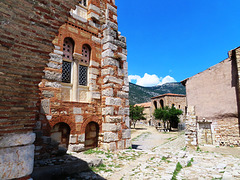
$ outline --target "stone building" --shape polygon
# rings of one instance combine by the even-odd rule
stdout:
[[[147,122],[151,121],[151,102],[145,102],[147,103],[136,104],[133,106],[139,106],[144,107],[144,112],[143,110],[144,116],[146,119],[145,121]]]
[[[122,149],[130,146],[129,114],[127,61],[126,38],[118,31],[117,14],[117,8],[114,0],[68,0],[64,1],[56,0],[39,0],[33,1],[21,0],[17,3],[12,0],[2,0],[1,4],[0,49],[1,53],[0,64],[0,170],[0,179],[27,178],[32,173],[34,158],[34,149],[36,157],[41,157],[53,143],[60,144],[60,147],[75,151],[98,146],[111,150]],[[35,138],[37,138],[35,143],[36,149],[34,145]]]
[[[162,108],[166,106],[171,107],[173,106],[174,107],[183,111],[183,114],[178,118],[180,118],[180,122],[182,123],[185,121],[186,103],[186,96],[181,94],[175,94],[169,93],[154,97],[151,98],[151,110],[152,118],[154,113],[155,109],[160,108]],[[153,118],[153,123],[156,126],[162,126],[160,120],[156,120]],[[178,126],[178,124],[175,124],[174,127],[177,128]]]
[[[186,86],[187,100],[187,104],[188,108],[186,124],[187,127],[186,132],[186,141],[189,146],[194,146],[198,145],[211,144],[218,146],[226,146],[224,145],[233,146],[239,146],[240,144],[239,98],[239,89],[240,55],[240,48],[237,48],[229,52],[229,57],[223,61],[198,74],[183,81],[182,84]]]

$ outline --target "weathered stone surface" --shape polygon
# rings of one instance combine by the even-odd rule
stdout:
[[[116,51],[118,47],[115,45],[109,42],[103,45],[103,50],[110,49],[114,51]]]
[[[62,56],[60,55],[55,54],[51,53],[49,54],[50,56],[50,60],[58,63],[62,63]]]
[[[103,58],[108,57],[114,57],[114,54],[112,50],[110,49],[105,50],[102,54],[102,56]]]
[[[122,81],[123,83],[122,79],[117,78],[112,76],[106,76],[103,80],[103,81],[105,84],[109,82],[117,83],[118,84],[122,85]]]
[[[103,67],[106,66],[110,66],[110,65],[119,67],[119,62],[115,59],[111,58],[107,58],[102,61],[102,65]]]
[[[53,80],[61,82],[62,78],[62,74],[57,72],[50,71],[46,70],[44,70],[45,74],[45,77],[44,78],[49,80]]]
[[[76,115],[75,118],[75,122],[78,123],[83,122],[83,116],[79,115]]]
[[[111,88],[112,89],[108,88],[110,89],[106,89],[102,91],[102,96],[108,96],[113,97],[113,89]]]
[[[102,115],[114,115],[114,107],[104,107],[106,108],[102,108]]]
[[[124,121],[127,127],[130,128],[130,119],[127,115],[127,117],[124,117]]]
[[[105,75],[114,75],[115,72],[113,68],[108,68],[106,69],[102,69],[102,73],[103,77]]]
[[[105,104],[108,105],[113,105],[120,106],[122,104],[122,100],[119,98],[107,97],[106,100]]]
[[[77,135],[70,135],[69,142],[69,143],[73,143],[71,144],[77,143]]]
[[[74,107],[73,110],[73,114],[81,114],[82,112],[81,113],[81,108]]]
[[[102,126],[102,130],[105,131],[117,131],[121,130],[121,125],[119,122],[117,125],[112,123],[103,123]]]
[[[43,90],[45,91],[42,91],[43,96],[49,98],[54,97],[54,92],[50,91],[49,91]]]
[[[0,137],[0,148],[4,148],[8,147],[19,146],[31,144],[35,141],[35,137],[36,137],[35,133],[27,133],[25,134],[10,134],[3,136]]]
[[[126,98],[127,99],[129,95],[128,93],[122,91],[118,91],[117,94],[118,97],[122,98]]]
[[[108,142],[117,141],[118,139],[118,133],[108,132],[104,132],[104,142]]]
[[[100,99],[101,98],[101,94],[98,92],[92,92],[92,98],[95,99]]]
[[[122,132],[122,138],[125,139],[130,139],[131,137],[131,129],[123,129]]]
[[[90,4],[88,8],[90,9],[88,10],[92,10],[100,14],[100,8],[92,4]]]
[[[41,100],[41,108],[40,112],[44,114],[50,114],[50,100],[48,99],[45,99]]]
[[[126,143],[125,148],[133,147],[132,146],[132,144],[130,139],[126,139]]]
[[[60,83],[56,82],[46,82],[45,85],[47,87],[60,88],[61,88],[62,85]]]
[[[68,148],[68,151],[73,152],[79,152],[83,150],[84,150],[84,144],[78,144],[74,145],[70,144]]]
[[[0,179],[12,179],[16,178],[23,177],[27,176],[31,174],[33,170],[34,154],[34,145],[28,145],[26,146],[16,147],[6,148],[0,149]]]
[[[81,134],[83,135],[79,135],[78,138],[78,142],[83,142],[81,143],[85,142],[85,134]]]
[[[122,116],[106,116],[106,119],[105,117],[106,122],[111,123],[116,123],[121,122],[122,118]]]
[[[47,66],[50,68],[57,69],[61,69],[62,67],[62,66],[58,64],[53,62],[49,62],[48,64],[47,62]]]

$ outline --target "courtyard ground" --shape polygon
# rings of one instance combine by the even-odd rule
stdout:
[[[68,179],[97,179],[120,180],[133,180],[137,179],[144,180],[155,180],[153,179],[167,180],[176,179],[181,180],[185,179],[194,180],[208,179],[213,180],[221,179],[230,180],[240,179],[240,148],[205,146],[195,149],[185,148],[184,132],[166,132],[168,133],[159,132],[153,127],[149,127],[142,124],[137,124],[136,129],[132,129],[132,142],[133,148],[116,152],[115,153],[103,151],[99,149],[89,150],[85,152],[71,154],[74,156],[82,159],[93,164],[101,164],[97,167],[92,167],[92,171],[88,172],[83,172],[67,178]]]

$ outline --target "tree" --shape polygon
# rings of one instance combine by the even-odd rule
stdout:
[[[147,118],[144,117],[143,109],[144,111],[144,107],[138,106],[130,105],[130,114],[131,122],[133,122],[134,126],[135,129],[136,122],[139,120],[143,120]]]
[[[168,106],[167,106],[163,108],[159,108],[155,109],[154,114],[153,114],[155,118],[163,121],[164,125],[164,129],[169,129],[170,131],[174,123],[179,123],[179,114],[180,116],[183,112],[181,110],[177,109],[174,107],[169,108]],[[170,126],[166,128],[166,123],[170,124]]]

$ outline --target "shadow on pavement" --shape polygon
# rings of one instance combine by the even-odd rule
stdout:
[[[46,161],[46,165],[44,164],[40,167],[35,167],[31,176],[34,180],[88,180],[105,180],[104,178],[92,171],[87,162],[80,159],[72,156],[70,155],[65,155],[61,157],[56,157],[44,160],[39,160],[43,162],[42,163]],[[72,158],[72,161],[68,160]],[[61,162],[61,164],[58,163]]]

